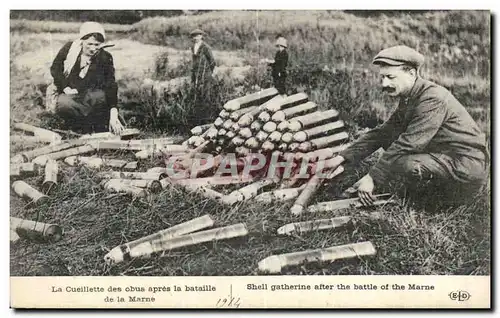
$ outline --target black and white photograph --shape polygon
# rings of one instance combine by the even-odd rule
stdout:
[[[170,277],[270,276],[421,275],[491,276],[491,261],[491,11],[482,10],[187,10],[10,10],[10,277],[57,276],[127,276]],[[256,284],[245,289],[269,288]],[[409,289],[426,289],[415,284]]]

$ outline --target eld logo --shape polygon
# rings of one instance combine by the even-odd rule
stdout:
[[[453,291],[448,294],[451,300],[455,300],[460,301],[460,302],[469,300],[471,296],[467,291]]]

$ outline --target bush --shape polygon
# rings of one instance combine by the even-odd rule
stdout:
[[[123,24],[130,24],[135,23],[146,17],[159,16],[170,17],[184,14],[184,10],[11,10],[10,15],[11,19],[41,20],[62,21],[72,21],[76,22],[93,21],[104,23]]]
[[[149,43],[173,46],[180,46],[188,40],[189,32],[195,28],[202,27],[207,33],[207,41],[214,49],[233,50],[245,49],[260,55],[271,50],[275,36],[280,32],[288,39],[290,53],[297,60],[339,65],[358,64],[368,65],[375,54],[383,48],[392,45],[403,44],[415,47],[427,57],[426,72],[444,71],[450,74],[458,74],[469,73],[482,76],[489,76],[490,68],[490,29],[488,11],[434,11],[411,15],[403,11],[393,13],[390,17],[384,13],[364,18],[338,11],[289,11],[216,11],[191,17],[173,17],[169,18],[159,17],[145,19],[133,25],[137,39]],[[460,70],[455,67],[457,62],[461,64]]]
[[[143,128],[153,131],[166,131],[177,134],[187,134],[191,128],[197,125],[209,123],[213,121],[221,110],[224,103],[233,98],[237,97],[234,83],[228,78],[221,79],[213,79],[210,90],[202,95],[195,93],[190,82],[186,82],[173,92],[166,92],[159,94],[152,90],[147,91],[143,89],[129,90],[123,94],[123,108],[125,113],[128,113],[127,120],[134,123],[134,126]]]

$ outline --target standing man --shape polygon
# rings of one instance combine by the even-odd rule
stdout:
[[[195,29],[190,34],[193,40],[192,53],[192,66],[191,79],[195,89],[197,96],[204,100],[210,93],[212,77],[216,64],[210,46],[203,41],[204,32],[199,29]]]
[[[419,69],[425,58],[414,49],[404,46],[394,46],[381,51],[373,60],[373,64],[378,65],[382,84],[382,90],[391,96],[399,98],[399,106],[385,123],[367,133],[340,154],[348,163],[361,161],[380,147],[386,149],[382,156],[366,175],[353,185],[352,190],[356,190],[361,201],[366,205],[370,205],[374,200],[372,193],[379,188],[386,186],[390,180],[402,180],[410,192],[431,186],[436,190],[456,195],[452,200],[459,198],[470,198],[479,190],[486,180],[488,154],[485,137],[465,108],[448,90],[419,76]]]
[[[118,118],[117,103],[117,85],[115,79],[115,72],[112,55],[103,49],[103,44],[105,40],[105,31],[99,23],[93,22],[86,22],[81,25],[79,37],[74,41],[66,43],[57,54],[50,69],[53,79],[53,83],[47,90],[48,109],[56,113],[69,125],[71,129],[86,133],[109,131],[118,134],[124,129]]]
[[[278,91],[280,95],[286,95],[286,78],[287,74],[286,69],[288,63],[287,42],[285,38],[279,35],[276,40],[276,49],[277,49],[274,60],[267,60],[268,64],[272,69],[273,85]]]

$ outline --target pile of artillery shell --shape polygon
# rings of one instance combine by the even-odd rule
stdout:
[[[343,121],[339,119],[339,114],[337,110],[331,109],[324,111],[319,110],[317,104],[310,100],[305,92],[287,96],[279,95],[275,88],[269,88],[261,91],[228,101],[223,107],[218,116],[213,123],[194,127],[191,131],[192,135],[184,144],[192,148],[198,147],[206,141],[212,141],[216,153],[234,153],[238,156],[245,156],[252,152],[267,153],[274,153],[288,157],[292,156],[296,160],[306,159],[312,162],[317,161],[320,157],[326,159],[334,156],[343,149],[348,140],[348,135]]]

